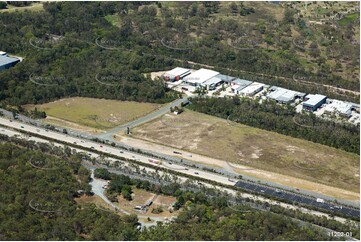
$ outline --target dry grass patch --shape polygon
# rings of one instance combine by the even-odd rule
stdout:
[[[263,170],[303,179],[310,181],[359,193],[359,171],[360,167],[358,155],[311,142],[235,123],[211,116],[187,110],[180,115],[166,114],[160,118],[133,129],[133,136],[150,141],[215,158],[234,163],[248,166]]]
[[[26,109],[33,109],[36,107],[41,111],[45,111],[48,116],[52,117],[84,126],[102,130],[107,130],[126,123],[148,114],[161,107],[163,105],[151,103],[144,103],[123,101],[100,99],[76,97],[74,98],[68,98],[62,99],[49,103],[38,105],[26,105]]]

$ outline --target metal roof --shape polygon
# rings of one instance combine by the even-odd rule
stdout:
[[[201,84],[211,78],[214,77],[220,73],[212,70],[206,69],[201,69],[191,74],[184,78],[185,81],[191,83],[196,83]]]
[[[11,57],[0,55],[0,66],[6,65],[12,63],[21,61],[17,58]]]
[[[166,76],[182,76],[187,74],[191,72],[189,71],[191,70],[179,67],[177,67],[169,71],[164,74]]]
[[[297,96],[303,96],[306,94],[302,93],[287,89],[274,86],[273,85],[270,89],[274,91],[270,93],[267,96],[268,98],[276,100],[280,102],[289,102],[293,100]]]
[[[309,106],[313,106],[317,104],[323,100],[323,99],[327,98],[326,96],[318,94],[310,94],[306,96],[306,98],[310,98],[302,104]]]
[[[233,77],[228,75],[220,74],[219,74],[215,77],[219,78],[224,81],[229,82],[233,81],[233,80],[237,78],[235,77]]]
[[[337,112],[336,111],[342,114],[351,115],[351,110],[353,106],[353,104],[348,102],[345,102],[337,100],[332,100],[332,103],[329,104],[325,106],[325,111],[333,112]]]
[[[222,79],[217,77],[217,76],[214,77],[209,79],[203,83],[201,84],[204,85],[209,85],[216,84],[223,81],[222,80]]]
[[[264,84],[263,83],[253,82],[253,83],[249,85],[240,91],[240,93],[247,94],[253,93],[254,92],[260,88],[264,86]]]

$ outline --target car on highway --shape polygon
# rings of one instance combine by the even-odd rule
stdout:
[[[100,145],[101,148],[104,146]]]
[[[122,151],[120,151],[120,153],[125,153]]]
[[[264,193],[266,191],[264,190],[260,190],[261,193]]]
[[[167,164],[172,165],[172,163],[170,162]]]
[[[199,173],[198,172],[194,172],[194,174],[199,175]]]
[[[21,128],[24,128],[24,126],[21,126]]]
[[[8,121],[12,122],[14,121],[10,120]]]
[[[278,189],[276,189],[276,193],[283,193]]]
[[[185,170],[190,170],[187,168],[185,168]]]
[[[91,149],[94,149],[93,145],[92,147],[91,145]]]

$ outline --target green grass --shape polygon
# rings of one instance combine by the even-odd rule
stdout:
[[[358,18],[359,17],[359,13],[355,13],[347,15],[344,18],[339,21],[340,25],[344,26],[352,22]]]
[[[44,10],[43,7],[43,3],[33,3],[29,6],[21,7],[17,7],[8,4],[7,9],[2,9],[1,8],[0,13],[4,12],[8,12],[23,11],[27,10],[30,11],[40,11]]]
[[[130,102],[89,98],[68,98],[66,99],[62,99],[57,101],[36,106],[38,110],[45,111],[47,115],[53,117],[72,122],[81,125],[98,129],[105,130],[112,128],[131,121],[135,119],[144,116],[162,106],[158,104]],[[35,105],[28,105],[27,109],[33,109]]]
[[[104,17],[106,18],[105,19],[113,25],[116,26],[120,26],[121,24],[121,18],[117,15],[108,15]]]
[[[263,130],[231,122],[211,116],[186,110],[187,111],[177,116],[167,114],[160,118],[133,129],[133,136],[156,143],[163,144],[177,148],[226,161],[249,166],[264,170],[278,173],[355,192],[359,192],[359,156],[326,146],[299,139],[294,138]]]

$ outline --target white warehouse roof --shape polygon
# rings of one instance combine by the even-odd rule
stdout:
[[[177,76],[181,77],[190,73],[190,70],[188,69],[183,68],[179,67],[177,67],[165,73],[164,76],[176,77]]]
[[[263,88],[264,84],[263,83],[253,82],[253,83],[249,85],[243,89],[238,93],[242,94],[252,94],[262,88]]]
[[[329,104],[325,106],[325,111],[334,112],[338,112],[342,114],[349,115],[351,115],[351,110],[353,106],[353,104],[348,102],[345,102],[337,100],[332,100],[332,103]]]
[[[201,84],[211,78],[219,74],[220,73],[212,70],[206,69],[201,69],[191,74],[184,78],[185,81],[189,83],[200,84]]]
[[[326,96],[318,94],[310,94],[305,97],[309,99],[302,104],[309,106],[313,106],[317,104],[321,101],[326,98]]]

